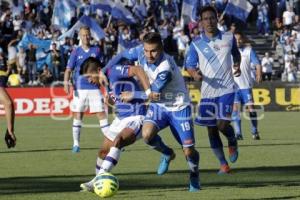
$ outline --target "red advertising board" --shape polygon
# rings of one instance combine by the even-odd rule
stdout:
[[[73,95],[67,95],[64,91],[62,87],[48,87],[46,88],[7,88],[8,92],[13,99],[14,100],[15,110],[16,115],[20,116],[24,116],[57,115],[69,115],[70,113],[69,106]],[[0,115],[4,115],[4,109],[3,105],[0,105]]]

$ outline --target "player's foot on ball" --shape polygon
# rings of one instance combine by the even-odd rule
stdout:
[[[258,133],[254,134],[253,134],[252,138],[254,139],[252,140],[260,140],[260,137]]]
[[[94,184],[93,186],[94,181],[93,180],[85,183],[80,184],[81,191],[86,192],[94,192]]]
[[[166,173],[168,170],[170,162],[175,159],[176,155],[173,150],[172,151],[171,155],[168,155],[162,154],[159,166],[157,172],[158,175],[162,175]]]
[[[236,161],[238,158],[238,147],[237,145],[235,146],[231,146],[227,147],[229,148],[229,159],[231,163],[237,162]]]
[[[192,192],[196,192],[200,190],[201,189],[200,187],[199,174],[196,175],[198,176],[191,176],[190,174],[190,180],[189,191]]]
[[[238,134],[235,136],[237,140],[243,140],[243,136],[240,134]]]
[[[76,145],[74,147],[73,145],[72,152],[75,153],[79,153],[80,151],[80,147]]]
[[[220,175],[224,174],[228,174],[230,172],[230,168],[228,164],[223,164],[225,165],[221,165],[219,170],[218,173]]]

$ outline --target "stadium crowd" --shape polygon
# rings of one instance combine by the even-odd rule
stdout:
[[[63,80],[63,75],[70,53],[79,44],[78,35],[59,39],[63,32],[52,22],[55,0],[49,0],[41,1],[37,0],[1,1],[0,18],[0,70],[10,70],[8,85],[13,86],[34,85],[44,85]],[[166,52],[174,56],[178,66],[182,66],[183,60],[190,43],[194,38],[198,37],[202,30],[201,24],[196,21],[190,21],[183,26],[181,19],[182,0],[119,0],[133,15],[138,22],[130,25],[124,21],[111,19],[110,14],[98,10],[94,12],[91,8],[92,0],[82,0],[81,4],[74,13],[69,28],[77,22],[82,15],[92,16],[105,31],[105,38],[99,41],[94,40],[94,44],[99,46],[104,54],[104,63],[108,61],[113,55],[123,50],[137,45],[144,34],[150,31],[158,31],[162,38]],[[248,0],[254,6],[246,23],[234,17],[223,12],[228,0],[202,0],[200,7],[210,3],[215,6],[219,14],[218,26],[220,30],[233,32],[252,23],[257,25],[257,33],[264,37],[268,37],[273,33],[272,47],[276,49],[275,53],[284,59],[284,66],[282,72],[282,81],[297,82],[297,72],[299,72],[299,64],[296,60],[299,56],[300,40],[300,26],[299,22],[300,8],[300,0]],[[37,47],[30,42],[26,48],[19,45],[25,33],[30,34],[41,40],[51,40],[50,48],[37,51]],[[272,52],[266,52],[265,56],[262,60],[263,74],[264,80],[271,80],[273,63]],[[49,55],[49,61],[38,66],[37,61],[40,54]]]

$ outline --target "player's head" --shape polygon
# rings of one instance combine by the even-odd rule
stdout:
[[[247,40],[245,36],[242,32],[235,32],[235,34],[234,35],[237,43],[237,47],[239,48],[243,47]]]
[[[214,33],[218,30],[217,27],[217,21],[218,23],[217,16],[217,12],[215,8],[211,6],[204,6],[200,11],[199,15],[200,15],[202,25],[205,31],[206,32],[210,33]]]
[[[91,35],[90,28],[87,26],[82,26],[79,31],[79,36],[82,43],[82,45],[88,45],[89,47],[91,39]]]
[[[98,83],[99,81],[99,71],[100,71],[102,67],[101,62],[97,59],[93,57],[90,57],[86,59],[81,66],[81,70],[80,73],[86,77],[87,77],[90,82],[94,83]]]
[[[143,38],[144,49],[144,53],[148,63],[155,63],[162,53],[163,51],[163,46],[162,39],[159,33],[153,32],[148,32],[150,33],[146,33]]]

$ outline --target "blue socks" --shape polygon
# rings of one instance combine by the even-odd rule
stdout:
[[[151,140],[145,142],[154,149],[166,155],[171,155],[172,153],[172,149],[165,145],[162,140],[160,136],[159,135],[155,135]]]
[[[237,135],[242,135],[241,127],[241,123],[240,112],[238,111],[234,111],[232,114],[232,120],[236,136]]]
[[[221,165],[228,164],[225,157],[223,149],[223,145],[219,134],[218,133],[216,134],[209,134],[209,138],[211,149],[212,147],[213,152],[219,161]]]

